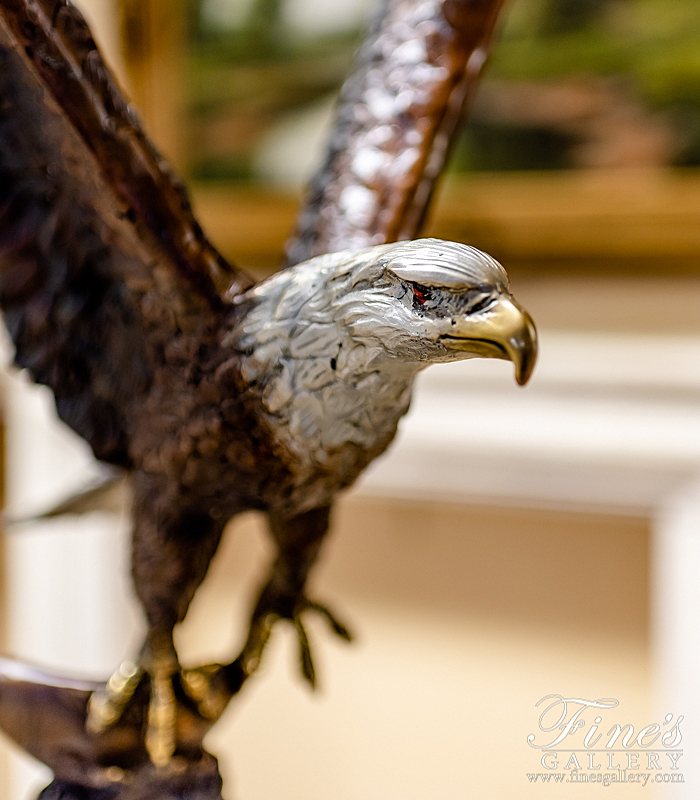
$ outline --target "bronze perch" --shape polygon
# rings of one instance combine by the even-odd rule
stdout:
[[[306,597],[305,584],[327,530],[334,497],[392,442],[399,419],[408,409],[414,376],[428,364],[480,356],[513,360],[519,384],[527,382],[536,357],[536,333],[530,318],[510,295],[506,273],[496,261],[472,247],[438,240],[401,241],[415,238],[488,50],[502,0],[390,0],[384,3],[341,94],[326,163],[314,179],[287,252],[287,268],[259,285],[215,251],[194,218],[184,189],[149,142],[102,60],[84,20],[68,0],[0,0],[0,304],[16,349],[15,363],[54,391],[59,416],[90,443],[96,457],[131,472],[133,485],[133,580],[148,623],[147,638],[134,664],[121,667],[105,686],[62,680],[7,661],[0,662],[0,727],[56,773],[44,797],[220,797],[217,763],[202,748],[202,738],[257,666],[275,620],[287,619],[297,627],[302,674],[312,685],[316,677],[302,618],[308,610],[320,613],[339,636],[350,636],[328,608]],[[173,643],[172,630],[184,617],[230,518],[249,508],[265,512],[278,553],[255,605],[244,650],[229,664],[181,670]]]

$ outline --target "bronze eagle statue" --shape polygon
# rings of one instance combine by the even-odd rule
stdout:
[[[106,685],[93,686],[24,672],[10,661],[0,666],[0,726],[53,769],[58,780],[94,789],[123,785],[140,770],[174,776],[205,757],[201,738],[257,666],[275,620],[290,620],[298,632],[302,672],[312,684],[315,674],[302,617],[308,611],[320,612],[339,636],[350,637],[328,608],[307,596],[305,585],[329,525],[335,497],[393,440],[400,417],[407,411],[416,374],[430,364],[480,356],[512,360],[519,384],[527,382],[536,357],[536,333],[531,319],[510,294],[505,270],[491,257],[462,243],[415,239],[488,49],[502,0],[385,0],[341,95],[326,161],[313,181],[282,271],[258,284],[215,251],[193,216],[185,190],[153,147],[101,58],[84,19],[68,0],[0,0],[0,305],[16,350],[14,363],[53,391],[59,416],[89,442],[97,458],[130,471],[133,482],[133,582],[147,619],[148,635],[133,665],[120,668]],[[230,518],[250,508],[266,513],[278,554],[254,607],[245,648],[230,664],[181,670],[173,642],[173,628],[183,619]]]

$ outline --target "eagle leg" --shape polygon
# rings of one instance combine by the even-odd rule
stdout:
[[[193,673],[181,669],[173,641],[173,627],[184,619],[195,592],[201,583],[219,543],[225,520],[214,520],[208,513],[190,508],[179,493],[179,485],[158,480],[151,476],[139,473],[134,480],[134,526],[132,556],[132,569],[135,589],[145,611],[148,627],[146,639],[136,665],[117,670],[105,689],[94,693],[90,703],[87,727],[91,732],[102,732],[119,721],[131,703],[148,703],[145,743],[151,761],[158,767],[166,767],[178,749],[181,729],[178,718],[179,698],[193,699],[193,688],[198,686]],[[142,682],[148,682],[148,694],[136,691]],[[204,697],[196,703],[202,708]]]
[[[125,663],[116,670],[104,688],[94,691],[89,700],[86,726],[88,733],[101,734],[120,720],[142,682],[150,681],[150,696],[148,707],[145,740],[146,749],[153,764],[160,767],[166,766],[176,751],[177,743],[177,707],[174,683],[181,671],[172,641],[162,637],[149,635],[137,664]]]
[[[329,525],[330,507],[321,507],[293,517],[286,517],[272,513],[269,516],[271,533],[278,547],[278,556],[272,567],[270,575],[260,594],[252,615],[247,641],[238,660],[245,675],[249,675],[257,669],[274,623],[281,618],[293,622],[297,632],[299,643],[301,671],[305,679],[314,687],[317,680],[308,637],[301,615],[310,610],[321,614],[328,622],[332,630],[347,641],[352,640],[349,631],[326,606],[310,600],[306,597],[305,587],[309,572],[315,562]]]

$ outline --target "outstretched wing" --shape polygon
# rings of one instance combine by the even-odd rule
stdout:
[[[0,0],[0,301],[16,350],[15,363],[30,370],[34,380],[52,387],[60,416],[90,443],[99,458],[128,465],[129,415],[152,385],[171,351],[185,350],[210,338],[230,297],[253,283],[245,274],[230,267],[208,242],[193,217],[186,193],[144,135],[132,110],[127,106],[99,54],[82,17],[66,0]]]
[[[416,237],[424,221],[434,188],[458,131],[487,55],[503,0],[385,0],[369,36],[358,53],[354,69],[342,88],[325,162],[311,182],[305,205],[299,216],[297,231],[287,246],[287,264],[295,264],[320,254]]]

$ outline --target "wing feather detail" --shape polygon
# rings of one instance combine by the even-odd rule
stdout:
[[[115,191],[94,150],[88,147],[37,70],[33,59],[7,24],[7,2],[0,13],[0,303],[16,349],[15,362],[30,371],[35,381],[52,387],[59,415],[91,444],[97,457],[129,467],[130,438],[147,394],[166,360],[167,348],[185,334],[197,342],[210,342],[223,312],[220,300],[201,288],[200,276],[182,271],[159,235],[133,221],[132,206],[123,194]]]
[[[128,213],[136,220],[150,229],[176,264],[195,278],[201,290],[215,296],[235,295],[252,285],[252,280],[244,272],[229,265],[208,241],[193,214],[185,188],[143,132],[134,108],[126,102],[97,47],[87,24],[78,10],[67,0],[1,0],[0,12],[17,43],[22,47],[48,90],[76,129],[108,179],[111,188],[128,206]]]
[[[435,186],[459,129],[485,60],[503,0],[385,0],[369,36],[358,53],[354,68],[341,91],[325,162],[311,181],[305,204],[299,216],[296,233],[287,245],[287,265],[292,265],[324,253],[364,247],[416,237],[420,232]]]

